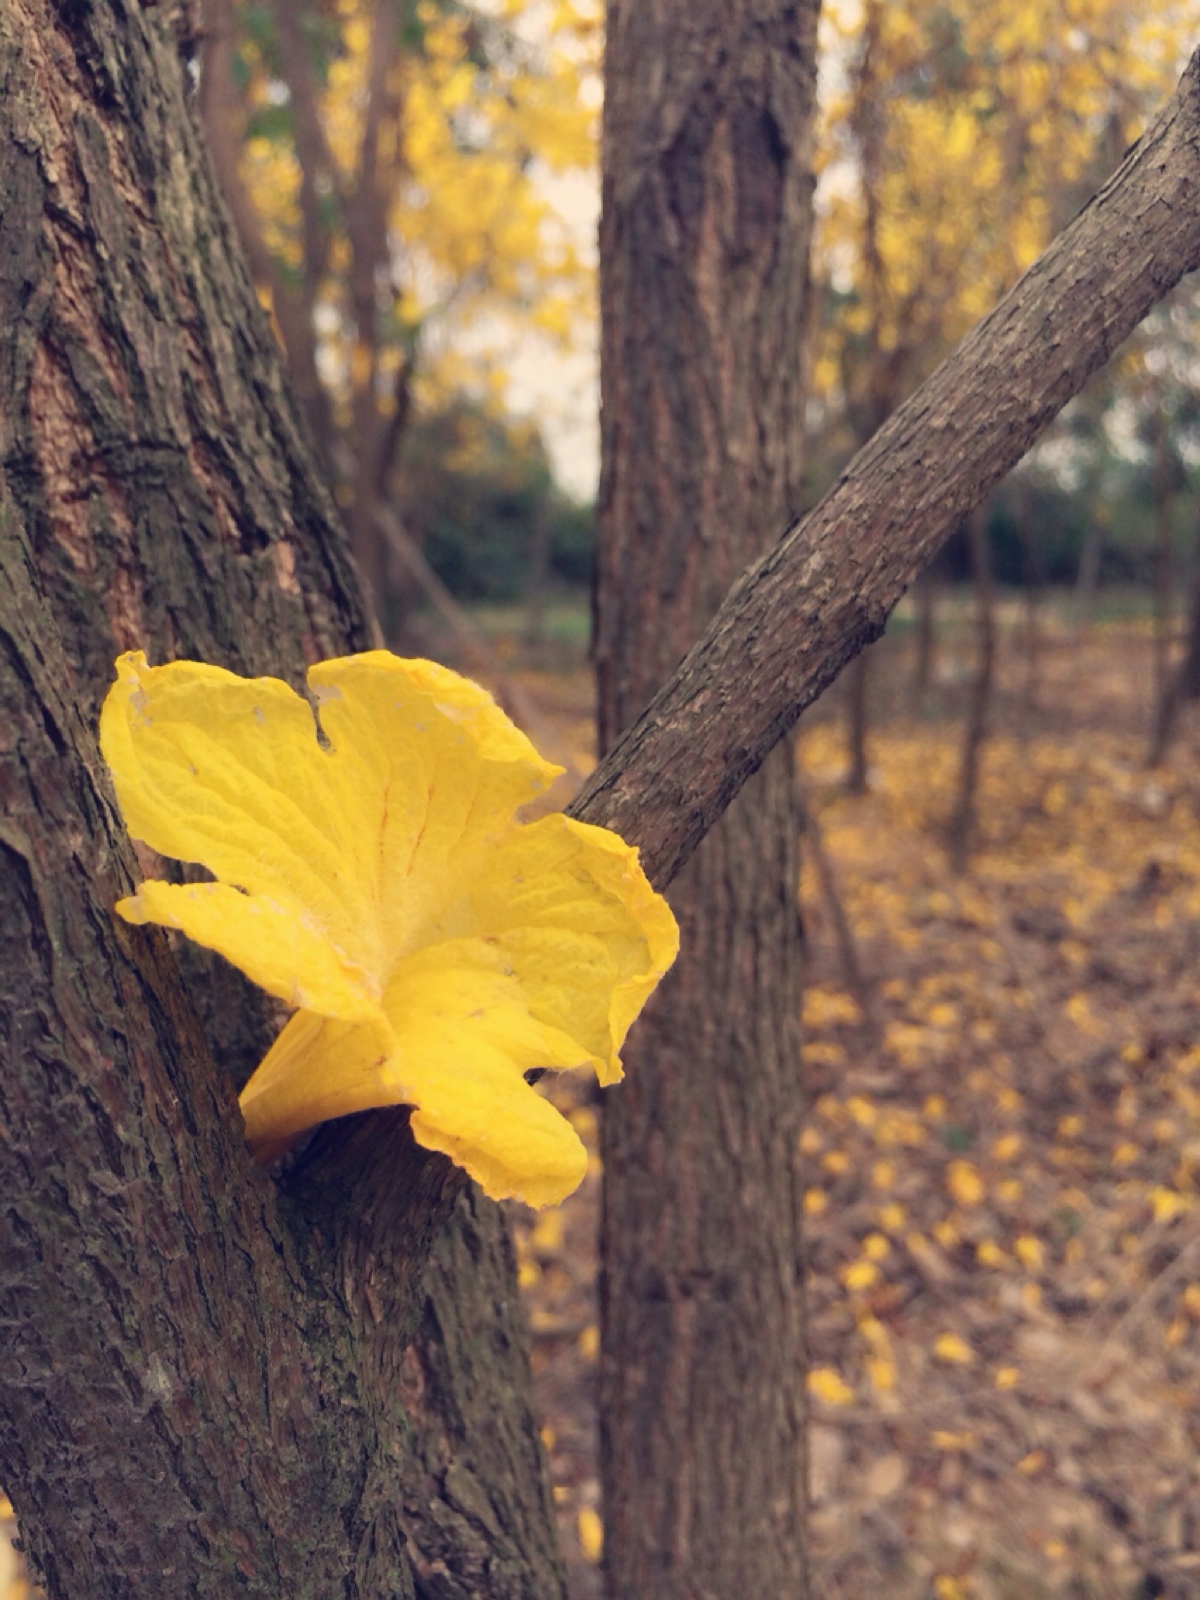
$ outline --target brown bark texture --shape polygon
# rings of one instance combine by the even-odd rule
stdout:
[[[712,831],[669,893],[681,930],[681,955],[627,1048],[628,1081],[604,1102],[600,1408],[605,1580],[612,1600],[715,1600],[804,1593],[804,1366],[798,1146],[802,1109],[799,1063],[798,813],[790,751],[780,748]],[[609,5],[601,236],[602,444],[596,644],[603,739],[625,726],[706,624],[732,580],[798,501],[804,394],[804,324],[811,211],[816,8],[813,0],[620,0]]]
[[[12,0],[0,12],[0,1056],[0,1480],[14,1501],[33,1568],[54,1600],[264,1597],[563,1600],[564,1588],[530,1395],[512,1262],[499,1215],[442,1159],[416,1151],[403,1110],[350,1120],[321,1131],[282,1178],[250,1166],[233,1096],[278,1024],[262,997],[220,961],[114,918],[112,903],[140,875],[95,746],[96,713],[119,649],[143,645],[156,661],[184,655],[300,681],[305,663],[367,644],[363,604],[334,511],[281,380],[278,356],[202,150],[169,8]],[[421,1265],[446,1218],[427,1300],[420,1291]]]
[[[1176,91],[1106,184],[995,308],[859,452],[823,500],[735,583],[707,630],[636,722],[624,732],[579,794],[571,810],[639,842],[652,881],[667,884],[767,753],[854,654],[880,634],[891,608],[961,520],[1008,471],[1153,305],[1200,262],[1200,55],[1195,55]]]

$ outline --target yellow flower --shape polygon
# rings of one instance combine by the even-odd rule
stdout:
[[[531,1068],[593,1068],[603,1084],[621,1077],[619,1050],[630,1025],[676,953],[678,936],[670,910],[642,873],[635,850],[612,833],[557,814],[519,825],[514,814],[558,775],[480,687],[439,666],[378,651],[320,663],[307,674],[321,726],[306,700],[275,678],[248,679],[193,661],[151,669],[141,651],[123,655],[101,716],[101,744],[130,834],[163,855],[205,866],[217,881],[183,885],[148,880],[116,908],[127,921],[175,927],[229,959],[261,986],[297,1009],[241,1094],[248,1140],[265,1161],[318,1122],[384,1104],[411,1104],[414,1137],[462,1165],[493,1198],[516,1196],[534,1205],[555,1204],[580,1183],[587,1155],[573,1128],[524,1078]]]

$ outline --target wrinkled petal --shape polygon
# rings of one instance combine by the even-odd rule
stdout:
[[[368,794],[343,781],[329,754],[320,747],[311,706],[284,683],[270,678],[250,680],[202,663],[178,662],[153,669],[139,651],[118,659],[118,678],[107,698],[101,715],[101,749],[113,775],[120,806],[130,833],[163,855],[205,866],[217,879],[300,919],[316,942],[325,939],[322,967],[343,963],[373,975],[375,998],[383,989],[377,886],[373,865],[360,843],[365,832],[377,837],[380,793]],[[246,941],[227,939],[221,952],[246,970],[255,963],[254,933],[241,918]],[[301,990],[320,982],[318,973],[296,972]]]
[[[323,662],[309,670],[309,681],[319,700],[321,724],[347,774],[347,786],[382,797],[379,820],[370,843],[378,859],[378,890],[385,920],[384,942],[390,961],[409,947],[443,904],[447,879],[465,849],[486,847],[498,832],[509,829],[517,809],[544,791],[563,769],[545,761],[482,687],[433,662],[400,659],[383,650]]]
[[[361,1022],[374,1021],[386,1028],[379,985],[372,975],[348,962],[325,937],[293,912],[261,896],[249,896],[222,883],[175,885],[153,879],[140,885],[137,893],[118,902],[116,909],[126,921],[136,924],[152,923],[177,929],[236,964],[254,982],[292,1007],[303,1007],[329,1017]]]
[[[414,1137],[427,1148],[442,1151],[467,1170],[493,1199],[517,1197],[533,1205],[555,1204],[578,1185],[586,1168],[586,1155],[572,1127],[523,1077],[533,1067],[581,1065],[587,1054],[570,1037],[534,1018],[501,950],[484,939],[450,941],[417,952],[396,974],[385,1001],[396,1039],[390,1056],[369,1030],[299,1014],[288,1025],[243,1092],[241,1103],[250,1142],[273,1154],[277,1144],[330,1117],[387,1104],[412,1104]]]
[[[576,1040],[603,1085],[621,1078],[620,1048],[634,1019],[678,952],[678,929],[666,901],[653,890],[640,866],[637,851],[611,832],[555,814],[514,830],[494,853],[468,865],[470,883],[463,899],[446,915],[493,937],[511,964],[533,1016]]]

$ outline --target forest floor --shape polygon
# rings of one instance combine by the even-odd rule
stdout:
[[[1192,712],[1164,769],[1144,770],[1150,695],[1149,641],[1136,626],[1093,627],[1084,638],[1048,620],[1035,673],[1030,673],[1015,618],[1001,640],[1001,678],[983,768],[977,847],[965,875],[950,871],[942,838],[954,791],[970,653],[943,644],[933,687],[915,710],[907,687],[912,649],[903,634],[874,648],[869,791],[848,797],[839,686],[804,719],[795,747],[813,820],[800,892],[808,942],[803,1061],[811,1107],[803,1137],[810,1341],[812,1552],[817,1600],[1146,1600],[1200,1595],[1200,754],[1200,712]],[[538,1214],[512,1208],[541,1413],[575,1600],[597,1600],[602,1529],[595,1457],[597,1118],[588,1085],[564,1076],[552,1088],[594,1154],[585,1184],[563,1207]],[[591,688],[575,639],[530,672],[502,635],[494,643],[552,741],[546,752],[581,774],[591,763]],[[0,1540],[0,1598],[8,1584]]]
[[[1143,1600],[1200,1595],[1200,725],[1193,711],[1164,769],[1144,769],[1151,689],[1149,640],[1135,626],[1096,627],[1084,639],[1047,622],[1035,673],[1028,672],[1015,619],[1002,644],[1002,674],[983,765],[977,846],[965,875],[952,873],[942,841],[955,787],[969,655],[944,651],[934,689],[915,713],[906,688],[908,645],[889,638],[874,672],[869,792],[848,797],[838,688],[802,723],[796,749],[814,822],[801,888],[808,949],[804,1060],[811,1105],[805,1133],[814,1593],[823,1600],[1019,1600]],[[576,1600],[598,1597],[599,1510],[593,1401],[598,1341],[594,1296],[599,1162],[559,1211],[514,1214],[544,1429]],[[527,679],[577,765],[587,763],[589,688],[581,674]],[[561,1079],[555,1092],[594,1152],[596,1118],[586,1090]]]

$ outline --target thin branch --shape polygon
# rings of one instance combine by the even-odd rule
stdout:
[[[613,827],[639,846],[652,881],[665,886],[773,746],[851,657],[882,632],[888,613],[958,523],[1012,467],[1154,304],[1200,261],[1200,57],[1196,52],[1175,94],[1103,189],[996,307],[866,445],[823,501],[735,584],[707,632],[636,723],[619,739],[572,805],[574,815]]]

